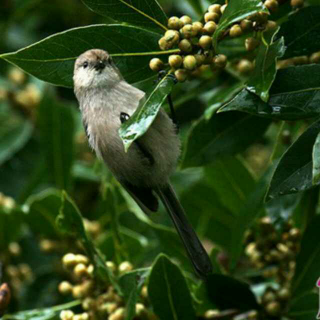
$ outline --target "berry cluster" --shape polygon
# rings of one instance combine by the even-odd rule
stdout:
[[[63,256],[62,263],[64,268],[70,272],[72,282],[66,281],[61,282],[58,288],[60,293],[66,295],[71,294],[76,299],[80,299],[82,303],[82,308],[84,312],[77,314],[70,310],[63,310],[60,314],[60,320],[79,320],[98,319],[121,320],[125,319],[125,310],[123,298],[119,296],[111,285],[106,288],[102,288],[96,284],[93,275],[94,271],[94,267],[85,255],[69,253]],[[148,301],[147,287],[144,286],[141,291],[140,302],[136,304],[136,315],[135,319],[154,320],[155,316],[151,311],[147,309]],[[133,266],[130,262],[126,261],[117,266],[111,261],[107,261],[106,265],[114,274],[121,275],[132,270]]]
[[[320,51],[314,53],[310,56],[299,56],[288,59],[278,61],[277,66],[278,69],[282,69],[291,66],[296,65],[300,65],[316,63],[320,63]]]

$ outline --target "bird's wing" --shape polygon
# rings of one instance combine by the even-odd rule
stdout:
[[[180,203],[171,185],[169,183],[167,186],[161,187],[155,190],[159,196],[167,210],[175,226],[191,260],[195,269],[199,275],[205,278],[207,276],[212,272],[212,265],[209,257],[192,227],[187,218],[183,208]]]
[[[143,187],[138,187],[131,184],[129,182],[119,181],[120,183],[136,202],[139,206],[146,214],[150,214],[150,212],[156,212],[158,209],[158,200],[154,194],[153,195],[153,191],[151,188]]]

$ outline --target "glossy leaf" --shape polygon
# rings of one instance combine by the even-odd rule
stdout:
[[[301,248],[299,253],[296,259],[296,266],[295,273],[294,277],[292,281],[292,291],[291,289],[293,299],[300,297],[314,289],[319,278],[320,262],[320,241],[319,236],[320,220],[320,216],[318,215],[310,222],[308,226],[303,235],[301,243]]]
[[[123,141],[125,150],[126,152],[134,141],[143,135],[149,128],[156,117],[159,111],[161,106],[164,102],[168,95],[171,91],[175,83],[173,77],[168,74],[163,78],[159,82],[146,99],[142,101],[140,105],[130,119],[124,123],[122,125],[119,131],[120,136]]]
[[[238,21],[240,21],[249,16],[257,12],[263,11],[267,12],[263,5],[263,3],[259,0],[236,0],[238,1],[231,0],[225,10],[219,21],[218,27],[214,34],[213,39],[214,45],[216,46],[218,40],[223,31],[225,30],[233,24]]]
[[[95,273],[99,280],[105,282],[111,282],[118,292],[121,292],[121,290],[116,282],[112,273],[106,265],[104,260],[100,253],[98,252],[89,236],[87,234],[84,226],[83,219],[79,210],[75,204],[67,194],[64,190],[62,193],[62,202],[59,214],[56,220],[58,227],[61,231],[75,237],[81,242],[95,268]]]
[[[320,134],[318,134],[313,147],[313,159],[312,178],[312,183],[315,185],[319,184],[320,180]]]
[[[155,313],[160,319],[173,320],[181,319],[188,320],[195,320],[195,312],[193,308],[190,293],[185,279],[179,267],[171,262],[165,255],[161,254],[158,257],[154,265],[153,265],[149,279],[148,290],[148,294]]]
[[[133,25],[135,25],[148,30],[154,30],[162,35],[167,28],[167,18],[159,3],[155,0],[82,0],[83,3],[95,12],[119,22],[124,22]]]
[[[9,159],[17,152],[27,143],[31,136],[33,128],[31,123],[26,119],[24,119],[18,114],[9,109],[5,104],[0,104],[0,161],[0,165]]]
[[[250,289],[249,285],[234,278],[228,276],[217,274],[213,274],[209,275],[206,281],[206,286],[208,295],[212,303],[216,305],[219,309],[223,310],[228,309],[236,309],[240,311],[247,311],[255,309],[256,310],[260,308],[253,293]]]
[[[318,314],[319,308],[319,295],[315,293],[310,293],[305,295],[300,298],[292,300],[288,313],[288,317],[289,317],[296,320],[313,320],[317,318],[317,315],[319,318],[319,312]]]
[[[35,195],[30,196],[27,200],[25,206],[23,207],[25,214],[25,219],[28,223],[31,230],[35,233],[51,239],[55,239],[59,235],[59,231],[55,223],[55,220],[58,214],[61,204],[61,200],[60,191],[53,189],[47,189],[42,192]]]
[[[184,168],[188,167],[201,166],[215,161],[218,157],[235,154],[245,150],[248,146],[261,137],[271,122],[268,120],[251,116],[245,116],[241,113],[233,112],[235,113],[223,114],[215,114],[208,120],[204,118],[200,119],[191,129],[189,134],[188,141],[182,164]]]
[[[279,70],[270,91],[270,98],[267,104],[255,95],[244,89],[233,99],[222,107],[218,112],[233,111],[241,111],[260,116],[277,119],[288,120],[296,120],[315,117],[319,116],[320,112],[320,65],[314,65],[297,66]]]
[[[298,10],[295,14],[289,15],[288,21],[282,24],[280,31],[277,37],[285,37],[286,52],[283,58],[287,58],[305,55],[309,55],[320,50],[320,7],[308,7]]]
[[[1,58],[19,67],[25,71],[42,80],[57,85],[69,87],[73,87],[73,73],[74,63],[77,57],[87,50],[97,48],[106,50],[110,53],[123,76],[128,82],[133,83],[147,79],[154,75],[149,66],[149,62],[152,57],[167,53],[159,50],[158,42],[160,35],[156,33],[135,27],[122,25],[92,25],[90,26],[71,29],[48,37],[32,45],[12,53],[0,54]]]
[[[273,175],[267,195],[267,199],[275,198],[281,195],[295,193],[312,188],[312,152],[315,141],[320,131],[320,122],[319,120],[314,123],[296,140],[294,144],[289,147],[282,157]]]
[[[276,65],[277,59],[281,57],[285,51],[284,40],[285,39],[281,38],[275,42],[273,41],[275,34],[270,37],[270,41],[267,43],[262,42],[258,49],[257,56],[255,64],[255,68],[247,84],[247,89],[253,93],[259,96],[263,101],[267,102],[269,98],[269,90],[275,78],[277,70],[276,69]]]
[[[120,287],[121,287],[124,294],[124,298],[126,302],[125,315],[125,320],[130,320],[134,318],[136,310],[136,304],[138,301],[139,295],[148,275],[149,275],[150,269],[139,269],[129,272],[120,277],[119,282]]]
[[[68,189],[71,183],[71,170],[74,157],[73,146],[75,126],[72,109],[70,105],[65,105],[59,102],[53,97],[52,93],[47,92],[44,97],[39,107],[39,118],[41,134],[42,149],[44,153],[46,161],[46,169],[50,182],[52,182],[55,187],[62,189]]]
[[[54,319],[58,318],[58,313],[59,315],[60,311],[70,309],[81,304],[81,302],[79,301],[74,301],[61,305],[43,309],[28,310],[19,312],[12,314],[7,314],[5,315],[0,319],[5,320],[47,320]]]
[[[187,1],[196,13],[196,14],[200,16],[203,15],[203,11],[202,4],[201,0],[187,0]]]

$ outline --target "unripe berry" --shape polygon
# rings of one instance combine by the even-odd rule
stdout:
[[[26,79],[26,76],[24,72],[17,68],[12,68],[9,73],[8,75],[8,79],[12,82],[17,85],[20,85],[24,83]]]
[[[64,295],[69,294],[73,291],[72,290],[73,286],[68,281],[64,281],[60,283],[58,289],[60,293]]]
[[[124,318],[125,313],[125,309],[123,308],[118,308],[116,311],[109,316],[108,320],[123,320]]]
[[[266,0],[264,3],[265,7],[272,12],[278,11],[277,10],[279,6],[278,1],[276,0]]]
[[[253,26],[253,22],[251,20],[245,19],[241,21],[240,26],[243,31],[247,31],[251,30]]]
[[[320,52],[315,52],[317,53],[313,53],[310,58],[310,63],[320,63]]]
[[[175,76],[178,82],[182,82],[186,81],[188,75],[186,70],[182,69],[179,69],[175,71]]]
[[[269,20],[266,25],[266,31],[270,31],[275,30],[278,26],[278,25],[275,21]]]
[[[169,30],[165,33],[164,37],[167,42],[172,44],[173,45],[177,43],[178,43],[180,37],[179,36],[179,32],[175,30]]]
[[[309,58],[306,56],[300,56],[292,58],[293,62],[295,65],[299,65],[308,64],[309,62]]]
[[[118,268],[120,274],[128,272],[132,270],[133,268],[132,264],[130,262],[126,261],[125,261],[121,263]]]
[[[159,46],[161,50],[167,50],[171,48],[172,43],[168,42],[163,36],[158,42]]]
[[[181,30],[180,28],[180,32],[183,37],[187,39],[188,39],[192,37],[193,33],[192,25],[190,24],[186,24]]]
[[[21,253],[21,249],[20,245],[16,242],[11,242],[10,244],[9,242],[8,249],[10,254],[14,256],[19,256]]]
[[[158,58],[155,58],[151,59],[151,60],[149,64],[151,70],[155,72],[158,72],[163,69],[164,65],[162,61]]]
[[[241,25],[236,24],[232,26],[229,32],[230,36],[233,37],[238,37],[242,35],[242,30],[240,26]]]
[[[217,22],[219,19],[219,15],[217,13],[213,12],[207,12],[204,17],[205,22],[213,21]]]
[[[115,263],[112,261],[106,261],[106,263],[105,263],[108,268],[111,269],[112,272],[116,272],[116,268],[117,270]]]
[[[75,266],[77,264],[76,257],[73,253],[69,253],[65,255],[64,255],[62,259],[62,263],[65,268],[69,268]]]
[[[250,61],[246,59],[242,59],[242,61],[241,59],[237,66],[237,70],[241,73],[244,74],[246,74],[252,71],[254,67],[253,68],[253,63]]]
[[[189,55],[185,57],[183,61],[183,65],[185,69],[190,70],[190,71],[195,69],[197,64],[196,58],[192,55]]]
[[[194,56],[196,60],[197,64],[198,68],[199,67],[203,64],[205,60],[205,56],[202,54],[195,54]]]
[[[60,312],[60,319],[63,320],[72,320],[74,315],[73,311],[69,310],[64,310]]]
[[[211,35],[215,32],[216,28],[217,27],[215,22],[214,21],[210,21],[206,23],[203,28],[203,32],[207,34]]]
[[[222,5],[220,9],[221,13],[222,14],[223,14],[227,6],[227,4],[223,4],[225,5]]]
[[[74,273],[77,278],[81,278],[87,275],[88,275],[87,266],[82,263],[80,263],[76,265],[73,272],[74,272]]]
[[[226,66],[227,62],[227,58],[226,56],[222,54],[217,54],[219,55],[215,56],[214,61],[213,61],[215,66],[217,66],[219,68],[224,68]]]
[[[195,22],[192,24],[193,36],[195,36],[199,34],[201,34],[203,28],[203,24],[200,22]]]
[[[279,302],[275,301],[268,303],[266,307],[266,311],[269,315],[273,316],[276,316],[280,314],[281,312],[281,306]]]
[[[95,303],[95,299],[88,297],[86,298],[82,301],[82,308],[85,310],[89,310],[95,307],[96,301]]]
[[[148,297],[148,291],[147,286],[143,286],[141,290],[141,294],[142,298],[147,299]]]
[[[79,299],[84,297],[85,295],[83,290],[82,285],[75,285],[77,286],[73,286],[72,290],[72,294],[75,299]]]
[[[192,24],[192,20],[189,16],[185,15],[181,17],[180,20],[183,24],[184,25],[188,24]]]
[[[280,300],[288,300],[290,297],[290,291],[286,288],[281,288],[283,289],[279,290],[277,294]]]
[[[178,17],[174,16],[172,17],[170,17],[168,21],[168,28],[171,29],[178,30],[182,27],[182,23]]]
[[[88,257],[85,256],[81,254],[77,254],[75,257],[76,261],[77,264],[81,264],[80,263],[87,265],[89,262],[89,261]]]
[[[208,9],[209,12],[213,12],[219,14],[220,16],[221,10],[221,5],[217,4],[212,4],[214,5],[210,5]]]
[[[179,45],[179,49],[184,52],[188,53],[192,51],[192,45],[190,41],[186,39],[184,39],[180,41]]]
[[[247,51],[252,51],[254,50],[259,46],[260,42],[258,39],[252,37],[245,39],[245,46]]]
[[[220,314],[219,310],[212,310],[210,309],[206,311],[204,315],[204,318],[207,319],[211,319],[216,317],[220,315]]]
[[[138,303],[135,305],[136,313],[136,314],[138,317],[144,315],[146,313],[146,309],[144,305],[142,303]]]
[[[290,4],[291,4],[292,7],[302,7],[304,4],[304,0],[291,0]]]
[[[169,57],[169,61],[168,59],[169,65],[173,68],[179,68],[182,64],[183,60],[181,56],[179,55],[172,55],[170,56]]]
[[[212,45],[212,39],[211,37],[207,35],[204,35],[200,37],[199,42],[200,47],[204,49],[205,50],[209,49]]]
[[[212,64],[213,60],[213,57],[214,55],[212,50],[208,50],[210,51],[205,51],[203,55],[204,57],[204,59],[203,64],[207,64],[208,65]]]

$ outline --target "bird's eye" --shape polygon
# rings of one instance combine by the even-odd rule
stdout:
[[[107,60],[110,65],[112,63],[112,59],[110,55]]]
[[[83,68],[87,68],[88,66],[88,62],[86,60],[83,64]]]

